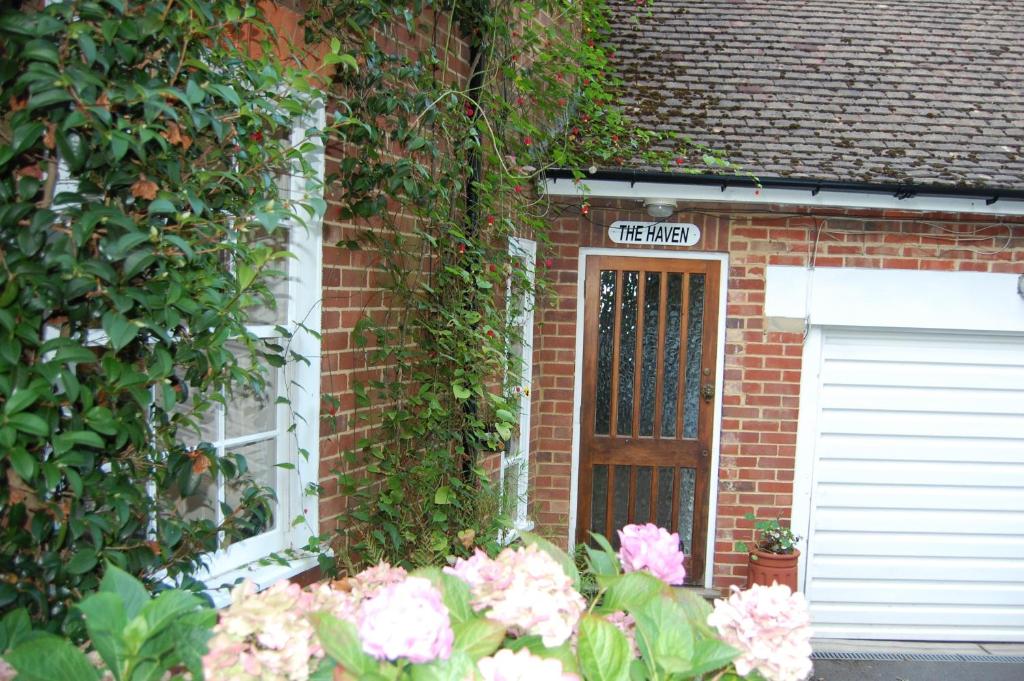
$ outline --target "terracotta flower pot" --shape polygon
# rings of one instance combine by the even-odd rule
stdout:
[[[775,582],[789,586],[791,590],[795,592],[797,588],[799,550],[795,549],[792,554],[777,554],[756,550],[751,553],[748,568],[747,589],[754,584],[769,585]]]

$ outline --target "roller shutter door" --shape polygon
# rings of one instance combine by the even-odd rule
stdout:
[[[1024,641],[1024,337],[920,332],[824,331],[819,367],[804,367],[819,375],[808,535],[805,588],[818,637],[964,641]]]

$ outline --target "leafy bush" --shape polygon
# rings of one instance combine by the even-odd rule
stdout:
[[[286,172],[309,175],[311,170],[285,133],[308,106],[306,74],[283,67],[267,44],[252,52],[239,35],[272,35],[253,5],[227,0],[178,0],[166,3],[126,3],[121,0],[84,0],[54,4],[34,13],[7,8],[0,13],[0,292],[0,496],[0,608],[26,607],[34,619],[58,630],[74,602],[98,587],[105,562],[145,578],[186,576],[195,570],[203,553],[264,526],[270,492],[247,482],[244,458],[184,443],[199,440],[197,427],[207,410],[237,387],[261,388],[261,364],[280,366],[285,360],[281,346],[263,346],[245,330],[250,309],[274,303],[265,283],[284,256],[265,237],[324,208],[321,201],[300,205],[279,195],[277,177]],[[187,518],[179,502],[193,494],[203,479],[219,478],[246,489],[237,508],[225,507],[223,524]]]
[[[112,671],[116,679],[159,678],[160,671],[182,665],[198,675],[197,656],[203,652],[201,672],[207,681],[255,681],[270,678],[292,681],[341,679],[487,681],[505,679],[610,681],[713,678],[720,681],[740,678],[797,681],[810,673],[808,613],[802,597],[783,586],[759,587],[716,602],[714,610],[696,594],[671,588],[646,569],[633,570],[598,536],[599,549],[587,548],[590,577],[600,588],[588,601],[577,592],[582,579],[569,556],[542,539],[526,533],[526,545],[506,549],[493,559],[480,552],[443,570],[426,567],[410,573],[383,563],[344,581],[306,588],[282,582],[257,595],[249,584],[237,588],[232,606],[223,612],[207,643],[213,612],[188,608],[188,595],[171,591],[145,603],[141,588],[120,573],[83,604],[100,667]],[[75,665],[77,675],[52,678],[95,679],[85,655],[61,640],[54,644],[55,655],[47,656],[40,642],[23,639],[6,657],[26,680],[42,679],[58,658]],[[637,548],[646,541],[651,563],[673,574],[683,570],[677,535],[667,535],[673,542],[653,542],[658,531],[652,524],[650,533],[637,535]],[[178,628],[148,629],[142,624],[180,604],[183,617]],[[137,612],[132,620],[115,611],[126,604]],[[182,636],[178,645],[170,645],[167,635],[174,631]]]

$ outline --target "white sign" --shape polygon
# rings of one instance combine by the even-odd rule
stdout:
[[[683,223],[616,221],[608,229],[608,235],[612,242],[617,243],[668,246],[692,246],[698,243],[701,235],[699,227],[695,224]]]

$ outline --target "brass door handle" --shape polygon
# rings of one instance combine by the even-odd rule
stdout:
[[[703,398],[706,402],[710,402],[713,400],[715,392],[714,383],[706,383],[702,386],[701,393]]]

